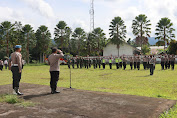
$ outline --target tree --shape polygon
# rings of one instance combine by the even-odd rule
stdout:
[[[177,41],[171,41],[169,46],[168,49],[168,53],[171,54],[177,55]]]
[[[106,35],[100,27],[96,28],[92,31],[93,39],[95,42],[95,44],[96,48],[95,48],[97,52],[98,55],[100,55],[100,52],[103,51],[103,47],[105,46],[105,42],[106,38],[105,35]]]
[[[156,31],[155,35],[158,36],[154,39],[157,39],[161,41],[163,41],[164,46],[164,50],[165,52],[165,48],[166,42],[168,46],[169,42],[169,41],[175,38],[175,34],[173,34],[173,30],[174,32],[175,30],[176,29],[172,28],[173,24],[170,19],[169,19],[165,17],[166,18],[161,18],[161,20],[157,23],[156,27]]]
[[[6,53],[7,55],[5,56],[9,57],[9,46],[11,42],[11,40],[10,40],[12,36],[12,33],[14,29],[14,24],[12,24],[12,23],[8,21],[5,21],[0,24],[1,39],[5,40],[3,41],[4,43],[5,46],[6,44]]]
[[[36,44],[36,48],[37,52],[40,56],[40,63],[42,59],[42,62],[44,62],[44,55],[46,54],[49,48],[51,41],[51,34],[49,30],[47,29],[49,28],[44,25],[41,25],[37,30],[35,34],[37,40]],[[43,58],[41,58],[42,56]]]
[[[116,17],[111,21],[111,25],[108,27],[110,27],[109,31],[110,29],[110,33],[111,41],[112,43],[117,45],[118,52],[118,56],[119,56],[119,52],[120,44],[121,44],[125,41],[127,30],[126,32],[126,27],[123,20],[122,21],[121,17]]]
[[[23,41],[23,45],[24,45],[26,49],[26,53],[25,58],[26,56],[26,61],[29,65],[29,48],[30,46],[35,47],[35,42],[36,44],[35,40],[35,36],[34,31],[32,26],[28,24],[26,24],[22,29]]]
[[[64,47],[68,47],[68,40],[67,39],[68,35],[68,31],[67,33],[68,29],[67,24],[66,25],[65,21],[59,21],[59,23],[57,24],[55,29],[53,30],[55,30],[54,33],[55,36],[54,39],[60,49],[61,48],[63,51]]]
[[[85,29],[83,29],[79,27],[75,29],[72,36],[73,38],[77,43],[78,56],[79,54],[80,56],[81,51],[84,47],[83,43],[86,38],[86,34],[84,30]]]
[[[141,15],[135,17],[135,21],[134,19],[132,24],[133,32],[133,33],[136,37],[136,41],[134,42],[138,43],[136,44],[141,46],[141,48],[142,50],[142,46],[147,44],[148,43],[148,39],[147,36],[150,37],[151,30],[150,25],[151,27],[150,20],[148,20],[146,15],[142,14],[139,14]]]
[[[149,54],[150,52],[150,47],[149,49],[148,45],[143,45],[141,50],[143,55]]]

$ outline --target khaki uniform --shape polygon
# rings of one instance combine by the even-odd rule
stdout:
[[[9,59],[9,69],[11,69],[13,75],[12,79],[13,77],[13,89],[18,88],[19,88],[19,84],[21,79],[22,65],[22,57],[21,53],[17,52],[13,52],[15,53],[12,53]]]
[[[48,58],[48,63],[50,66],[50,71],[49,69],[51,78],[50,82],[50,86],[52,91],[56,91],[57,85],[57,83],[59,79],[60,64],[59,61],[61,60],[58,60],[64,56],[63,53],[59,54],[53,54],[55,53],[51,54]]]

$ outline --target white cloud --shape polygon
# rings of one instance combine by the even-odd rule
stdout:
[[[48,18],[53,18],[55,16],[52,8],[48,3],[43,0],[20,0],[22,1],[29,5],[33,10],[34,8],[34,11],[37,11],[42,15]]]

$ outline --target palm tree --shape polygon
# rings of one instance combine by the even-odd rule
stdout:
[[[165,44],[167,43],[168,46],[169,40],[173,40],[171,39],[175,38],[175,34],[173,34],[173,30],[174,32],[175,30],[176,29],[172,28],[173,24],[170,19],[169,19],[165,17],[166,18],[161,18],[161,20],[157,23],[156,27],[156,31],[155,35],[158,37],[154,38],[164,42],[163,45],[164,43],[164,52],[165,50]]]
[[[12,24],[12,23],[8,21],[5,21],[0,24],[1,34],[3,35],[2,38],[5,39],[6,43],[5,46],[6,44],[6,52],[8,58],[9,56],[9,49],[10,41],[12,34],[12,33],[14,29],[14,24]]]
[[[78,49],[77,47],[78,51],[78,55],[80,55],[81,50],[83,45],[82,45],[84,40],[86,39],[86,34],[84,30],[85,29],[83,29],[79,27],[75,29],[72,36],[75,41],[76,39],[77,45]]]
[[[119,56],[119,52],[120,44],[121,44],[125,41],[127,30],[126,32],[126,27],[123,20],[122,21],[121,17],[116,17],[111,21],[111,25],[108,27],[110,27],[109,31],[110,29],[110,33],[111,41],[112,43],[117,45],[118,52],[118,56]]]
[[[22,33],[25,40],[24,41],[25,46],[26,44],[25,48],[26,46],[26,60],[29,65],[29,47],[31,43],[35,43],[34,42],[35,37],[33,27],[30,26],[32,25],[26,24],[22,29]]]
[[[133,33],[136,37],[137,43],[140,44],[142,50],[142,45],[146,44],[148,43],[148,39],[147,36],[150,37],[151,30],[150,26],[151,26],[150,20],[148,20],[146,15],[142,14],[139,14],[141,15],[135,17],[135,21],[134,19],[132,24],[133,32]]]
[[[100,54],[100,53],[103,49],[104,45],[105,47],[105,42],[106,38],[105,35],[106,35],[100,27],[96,28],[92,31],[92,32],[94,40],[96,44],[96,49],[99,56]]]
[[[51,42],[51,34],[49,30],[47,29],[49,28],[44,25],[41,25],[37,30],[35,34],[37,40],[36,47],[38,54],[40,54],[40,63],[42,59],[42,62],[44,62],[44,55],[45,55],[49,48],[49,46]],[[41,58],[42,56],[43,58]]]
[[[68,28],[66,23],[64,22],[66,21],[59,21],[59,23],[57,24],[55,29],[53,30],[55,30],[54,33],[55,36],[54,39],[58,46],[63,50],[64,46],[66,47],[67,41],[66,36],[67,34],[66,30],[67,32],[67,28]]]

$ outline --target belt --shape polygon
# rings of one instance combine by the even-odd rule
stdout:
[[[18,64],[13,64],[10,66],[18,66]]]

